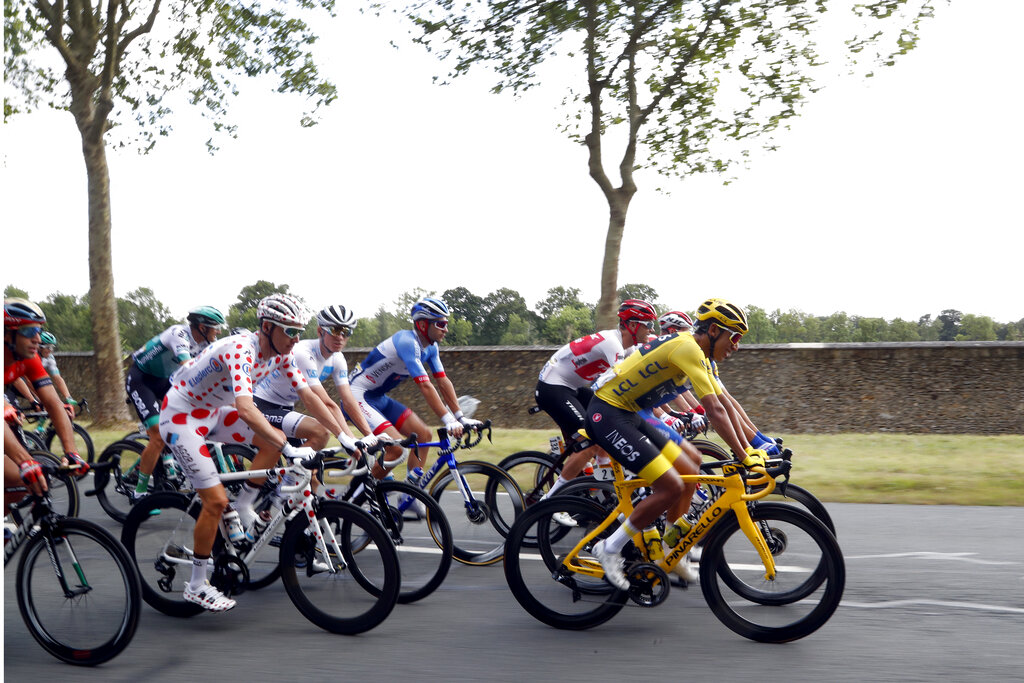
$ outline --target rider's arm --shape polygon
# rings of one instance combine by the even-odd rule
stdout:
[[[731,409],[734,423],[740,423],[744,437],[748,441],[752,442],[758,430],[745,412],[741,405],[728,391],[723,388],[723,392],[722,399],[727,409]]]
[[[77,453],[71,419],[66,411],[63,403],[52,384],[49,384],[35,388],[43,405],[50,418],[60,440],[64,454]]]
[[[372,434],[372,429],[362,413],[359,409],[349,384],[340,384],[336,383],[336,388],[342,408],[352,421],[355,426],[363,435],[368,436]]]
[[[442,399],[453,414],[457,414],[460,410],[456,392],[453,384],[449,378],[445,375],[435,376],[438,384],[438,388]]]
[[[12,384],[16,391],[24,398],[31,403],[39,403],[38,398],[31,389],[27,381],[24,377],[18,377]]]
[[[322,385],[318,384],[300,387],[296,390],[300,399],[310,415],[332,434],[336,436],[342,433],[353,436],[347,426],[339,408],[330,399]]]
[[[717,394],[710,393],[703,396],[700,400],[713,427],[718,434],[725,442],[737,457],[741,459],[745,456],[749,444],[735,429],[730,415]]]

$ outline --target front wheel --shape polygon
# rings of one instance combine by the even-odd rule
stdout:
[[[537,451],[521,451],[508,456],[498,463],[498,467],[506,471],[516,482],[523,494],[524,504],[528,507],[540,501],[544,495],[550,488],[561,472],[561,462],[549,453],[544,453]]]
[[[845,565],[841,551],[834,537],[822,523],[808,513],[789,505],[772,503],[760,503],[750,513],[755,523],[767,525],[777,538],[784,538],[785,553],[776,555],[776,576],[769,580],[757,551],[741,529],[735,515],[731,514],[716,525],[705,545],[700,562],[700,585],[706,601],[720,621],[733,631],[754,641],[779,643],[792,641],[809,635],[826,623],[839,605],[845,585]]]
[[[499,562],[503,558],[505,539],[514,520],[524,509],[522,493],[511,477],[502,469],[492,464],[480,461],[459,462],[455,474],[451,469],[431,484],[430,493],[440,505],[453,530],[453,558],[464,564],[484,566]],[[464,482],[469,498],[464,494],[456,477]]]
[[[65,518],[56,522],[49,531],[54,542],[49,545],[46,529],[28,542],[18,565],[16,591],[19,608],[26,625],[37,642],[53,656],[69,664],[91,666],[103,663],[118,655],[128,646],[136,631],[141,609],[139,576],[131,559],[121,544],[105,530],[86,520]],[[60,569],[60,574],[55,581],[55,567]]]
[[[400,590],[400,572],[395,548],[383,527],[365,511],[351,504],[339,501],[319,502],[316,519],[327,543],[328,554],[324,555],[313,535],[306,532],[311,528],[302,514],[293,519],[286,528],[280,550],[282,578],[286,591],[298,610],[312,623],[332,633],[351,635],[368,631],[384,621],[397,603]],[[358,553],[352,552],[352,539],[365,537],[368,541]]]
[[[401,590],[398,601],[402,605],[425,598],[441,585],[449,572],[453,556],[453,541],[451,527],[439,504],[422,489],[403,482],[384,480],[375,484],[377,506],[382,515],[390,515],[380,520],[394,543],[398,555],[401,574]],[[352,538],[351,546],[353,553],[359,553],[369,540],[365,538]],[[417,500],[419,505],[411,504]]]
[[[131,494],[136,488],[138,483],[140,459],[146,444],[138,441],[128,440],[120,440],[109,445],[99,456],[99,464],[114,463],[110,468],[98,469],[94,476],[95,495],[103,510],[113,519],[123,524],[132,508]],[[151,476],[149,490],[155,492],[177,490],[177,482],[166,479],[162,463],[158,461]]]
[[[78,423],[72,422],[75,443],[77,451],[81,457],[90,463],[94,463],[95,453],[94,444],[87,430]],[[46,450],[50,450],[56,437],[56,432],[55,428],[51,426],[46,431],[44,437],[44,442]]]
[[[53,511],[68,517],[75,517],[79,514],[80,506],[80,492],[78,486],[78,480],[66,470],[60,470],[62,459],[48,451],[29,450],[30,456],[39,463],[46,472],[48,489],[51,500],[51,507]]]

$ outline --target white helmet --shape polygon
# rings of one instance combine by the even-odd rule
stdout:
[[[331,305],[319,311],[317,315],[317,320],[319,327],[323,328],[338,327],[345,327],[351,329],[355,328],[357,322],[353,313],[342,305]]]
[[[691,319],[685,312],[679,311],[668,311],[659,318],[659,323],[663,332],[671,328],[678,329],[682,331],[690,331],[694,328]]]
[[[309,315],[305,307],[297,298],[287,294],[276,293],[263,298],[259,303],[257,309],[257,316],[261,321],[266,320],[282,326],[289,327],[304,328],[308,320]]]

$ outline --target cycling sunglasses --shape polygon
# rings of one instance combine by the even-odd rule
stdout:
[[[349,327],[343,326],[332,326],[325,329],[333,336],[339,336],[347,338],[352,335],[353,329]]]
[[[729,339],[732,344],[737,345],[739,344],[743,336],[743,333],[733,331],[727,328],[721,327],[719,328],[729,334]]]
[[[286,335],[290,338],[294,339],[299,337],[303,333],[304,329],[295,327],[290,327],[274,323],[277,326],[283,330]]]
[[[432,323],[436,328],[441,329],[447,329],[448,325],[448,321],[446,320],[444,321],[432,321]]]
[[[644,326],[651,332],[655,332],[655,322],[646,320],[633,319],[628,322],[632,323],[636,323]]]
[[[23,326],[16,329],[17,335],[19,335],[30,339],[38,335],[40,335],[43,330],[42,326]]]

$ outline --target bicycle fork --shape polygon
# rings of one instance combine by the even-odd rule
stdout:
[[[47,552],[58,581],[66,598],[71,598],[86,594],[92,590],[88,583],[81,565],[67,536],[60,536],[55,539],[52,534],[52,529],[44,527],[43,531]],[[56,549],[58,544],[66,548],[70,557],[72,567],[80,583],[77,588],[71,588],[68,584],[64,570]]]

